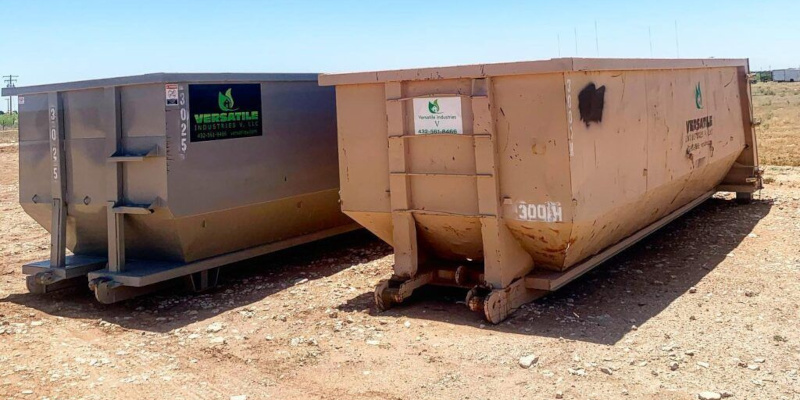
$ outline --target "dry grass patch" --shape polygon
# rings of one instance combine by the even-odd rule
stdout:
[[[18,132],[15,128],[15,130],[0,130],[0,143],[16,143],[18,140]]]
[[[760,164],[775,165],[800,166],[800,83],[767,82],[754,84],[752,88],[752,93],[755,118],[762,123],[757,129]]]

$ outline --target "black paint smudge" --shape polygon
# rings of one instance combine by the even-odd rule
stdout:
[[[605,86],[598,87],[597,89],[594,83],[591,83],[583,88],[578,95],[580,119],[586,123],[587,128],[591,122],[601,123],[602,117],[604,105],[604,100]]]

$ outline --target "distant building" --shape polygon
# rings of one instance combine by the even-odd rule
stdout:
[[[800,69],[795,68],[791,69],[785,69],[773,70],[772,75],[773,81],[780,82],[800,82]]]

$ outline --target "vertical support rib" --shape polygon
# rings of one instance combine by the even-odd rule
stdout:
[[[755,131],[753,127],[754,123],[752,104],[751,89],[749,76],[749,65],[737,68],[737,72],[740,95],[740,104],[741,106],[746,148],[742,153],[737,160],[738,163],[748,166],[758,166],[757,145]]]
[[[50,155],[52,168],[51,183],[52,204],[51,235],[51,249],[50,262],[51,268],[66,268],[66,217],[67,213],[65,196],[66,188],[64,145],[64,135],[61,99],[58,92],[50,92],[48,96],[48,108]]]
[[[758,165],[757,141],[752,106],[750,81],[748,64],[736,68],[737,81],[739,92],[742,122],[744,137],[744,148],[718,188],[719,190],[736,191],[739,199],[748,200],[752,198],[750,194],[762,187]]]
[[[116,203],[112,201],[107,201],[107,221],[108,243],[108,269],[113,272],[120,272],[124,269],[125,261],[124,232],[123,224],[124,220],[124,214],[114,212],[113,209]]]
[[[473,79],[472,88],[472,106],[474,117],[473,131],[475,135],[475,146],[476,173],[488,176],[487,178],[478,180],[478,207],[481,218],[481,232],[484,251],[484,280],[494,288],[504,288],[511,284],[514,279],[522,277],[533,267],[533,260],[520,246],[503,221],[501,214],[500,191],[498,176],[498,155],[496,149],[497,138],[494,127],[494,116],[492,110],[491,78]]]
[[[499,185],[497,177],[497,157],[495,149],[495,134],[489,94],[490,77],[489,78],[473,79],[472,88],[471,104],[473,115],[474,146],[476,166],[476,174],[486,176],[487,178],[477,180],[478,200],[478,208],[480,216],[495,217],[499,216]]]
[[[402,277],[410,278],[416,275],[418,269],[419,261],[416,226],[412,213],[408,211],[412,206],[409,177],[405,175],[390,175],[390,184],[393,230],[393,244],[395,255],[395,274]],[[388,133],[388,137],[399,137],[405,134],[404,102],[399,101],[389,101],[402,98],[402,84],[398,82],[387,82],[385,88]],[[389,166],[390,172],[401,173],[408,173],[406,141],[402,140],[389,140]]]
[[[110,271],[119,272],[123,270],[125,265],[124,230],[124,214],[113,213],[113,207],[121,201],[123,196],[122,176],[124,163],[113,162],[107,163],[106,182],[108,255],[108,267]],[[106,154],[110,156],[122,150],[119,95],[117,87],[105,87],[104,92],[104,104],[106,108],[102,114],[104,129],[106,133],[105,148]]]

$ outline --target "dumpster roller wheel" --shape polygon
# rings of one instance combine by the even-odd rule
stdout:
[[[45,294],[60,290],[76,287],[84,286],[87,281],[85,276],[81,276],[63,279],[56,276],[50,272],[41,272],[34,275],[30,275],[26,276],[26,286],[29,292],[33,294]]]
[[[165,281],[141,287],[136,287],[126,286],[109,278],[101,277],[89,281],[89,288],[93,291],[98,302],[105,304],[111,304],[122,301],[163,289],[169,287],[175,283],[172,281]]]
[[[398,293],[397,288],[390,288],[390,280],[382,280],[376,287],[374,294],[375,304],[378,311],[385,311],[391,308],[396,304],[395,297]]]
[[[484,312],[484,304],[487,296],[492,290],[481,286],[476,286],[471,289],[468,292],[465,299],[465,303],[470,310],[474,312]]]
[[[433,281],[434,272],[426,272],[405,280],[394,276],[390,279],[380,281],[375,290],[374,296],[376,307],[379,311],[385,311],[397,304],[402,303],[406,298],[410,297],[414,290]]]
[[[507,318],[513,312],[524,304],[528,303],[547,294],[547,292],[543,290],[530,289],[525,286],[525,279],[518,279],[505,288],[492,290],[483,296],[477,295],[472,298],[467,298],[467,303],[473,311],[482,311],[486,320],[493,324],[498,324]],[[474,309],[472,303],[480,299],[482,299],[482,306],[476,305]]]
[[[511,311],[507,292],[503,290],[493,290],[484,300],[482,310],[487,321],[493,324],[498,324],[507,318]]]

